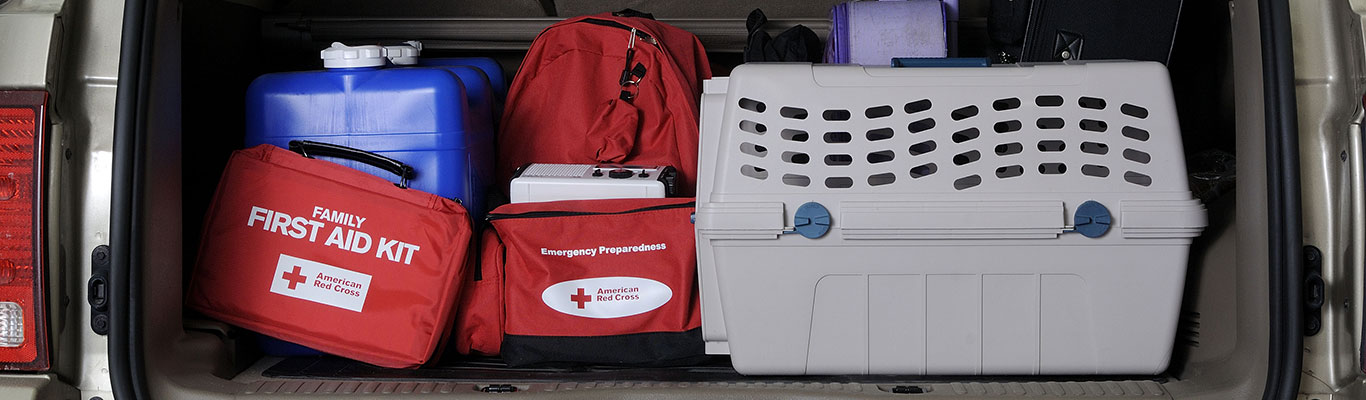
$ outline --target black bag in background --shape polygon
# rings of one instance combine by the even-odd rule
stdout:
[[[1044,62],[1071,60],[1104,60],[1117,59],[1160,62],[1166,64],[1169,60],[1182,4],[1180,0],[991,0],[988,27],[997,61]]]
[[[1160,62],[1166,64],[1169,60],[1182,4],[1182,0],[1035,0],[1033,5],[1021,61],[1043,62],[1048,61],[1118,59]]]
[[[797,25],[792,27],[772,38],[763,29],[768,20],[765,14],[759,9],[754,9],[747,18],[748,39],[744,52],[744,62],[767,61],[810,62],[818,63],[822,61],[824,54],[821,39],[812,30],[802,25]]]
[[[992,46],[990,55],[993,62],[999,64],[1016,62],[1019,58],[1022,51],[1027,27],[1029,20],[1031,0],[991,0],[989,4],[988,23],[988,34]]]

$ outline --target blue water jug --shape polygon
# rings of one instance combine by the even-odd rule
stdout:
[[[489,71],[494,71],[501,83],[501,69],[495,61],[485,58],[452,58],[434,59],[440,62],[425,63],[419,58],[421,43],[416,41],[409,41],[401,45],[385,46],[385,52],[392,67],[440,68],[450,71],[459,77],[464,85],[471,121],[480,124],[487,123],[491,131],[496,132],[493,128],[500,117],[502,102],[499,98],[498,87],[493,84]]]
[[[310,140],[344,145],[378,153],[415,167],[416,176],[410,183],[410,188],[460,200],[474,218],[482,218],[486,193],[492,177],[493,131],[491,120],[491,95],[483,87],[468,91],[463,79],[484,79],[473,68],[462,72],[449,68],[387,68],[384,48],[379,46],[351,46],[336,43],[321,52],[325,70],[266,74],[258,78],[248,87],[246,145],[270,144],[285,148],[290,140]],[[389,176],[385,171],[362,163],[333,158],[338,163],[379,176]]]
[[[386,67],[386,49],[378,46],[348,46],[335,43],[321,52],[325,70],[266,74],[257,79],[247,88],[247,146],[270,144],[287,148],[290,140],[309,140],[346,145],[382,154],[413,166],[417,174],[410,184],[410,188],[460,200],[475,219],[482,218],[486,193],[492,179],[494,90],[483,71],[470,67],[412,68]],[[317,351],[295,344],[263,336],[259,340],[264,353],[279,356],[317,355]],[[329,160],[387,178],[393,175],[372,166],[343,159]]]
[[[469,57],[429,58],[419,57],[423,48],[421,41],[406,41],[403,45],[386,47],[390,61],[395,65],[441,67],[463,66],[477,68],[485,74],[492,89],[494,102],[491,109],[493,112],[492,116],[495,122],[501,118],[502,107],[506,98],[508,87],[501,65],[496,61],[487,57]]]
[[[489,81],[493,92],[492,115],[495,122],[501,117],[504,103],[507,93],[507,86],[504,80],[501,68],[497,62],[492,59],[484,57],[461,57],[459,58],[424,58],[419,60],[418,66],[439,67],[466,67],[475,68],[483,72]]]

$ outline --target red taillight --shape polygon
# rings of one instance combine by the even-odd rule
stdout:
[[[41,91],[0,91],[0,370],[46,370],[49,366],[47,331],[43,228],[43,194],[45,110],[46,93]]]

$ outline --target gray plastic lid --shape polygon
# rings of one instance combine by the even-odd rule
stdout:
[[[384,65],[386,61],[386,52],[385,48],[375,45],[349,46],[339,42],[334,42],[330,47],[319,52],[325,68],[346,68],[375,67]]]
[[[409,41],[402,45],[385,46],[386,55],[391,63],[395,65],[416,65],[421,51],[421,43],[416,41]]]

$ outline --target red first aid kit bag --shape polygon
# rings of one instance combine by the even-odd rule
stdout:
[[[306,154],[353,159],[402,175],[400,184],[328,161],[312,159],[278,147],[262,145],[235,152],[230,159],[207,214],[197,263],[187,295],[187,306],[219,320],[317,350],[385,367],[412,368],[425,363],[441,345],[451,323],[471,237],[470,218],[457,201],[402,187],[415,173],[406,165],[379,155],[335,145],[293,141],[290,146]]]
[[[694,209],[693,199],[658,198],[652,199],[593,200],[511,204],[500,207],[487,214],[493,228],[485,231],[482,271],[462,302],[462,318],[457,324],[457,349],[467,353],[500,354],[508,365],[573,364],[648,366],[682,365],[702,360],[704,355],[696,279],[696,249],[690,216]]]
[[[628,164],[675,167],[679,173],[681,195],[690,196],[695,185],[699,130],[698,123],[702,81],[711,77],[706,51],[694,34],[652,19],[648,14],[628,10],[567,19],[543,30],[533,42],[509,90],[500,125],[497,173],[500,182],[509,182],[516,169],[529,163]]]

